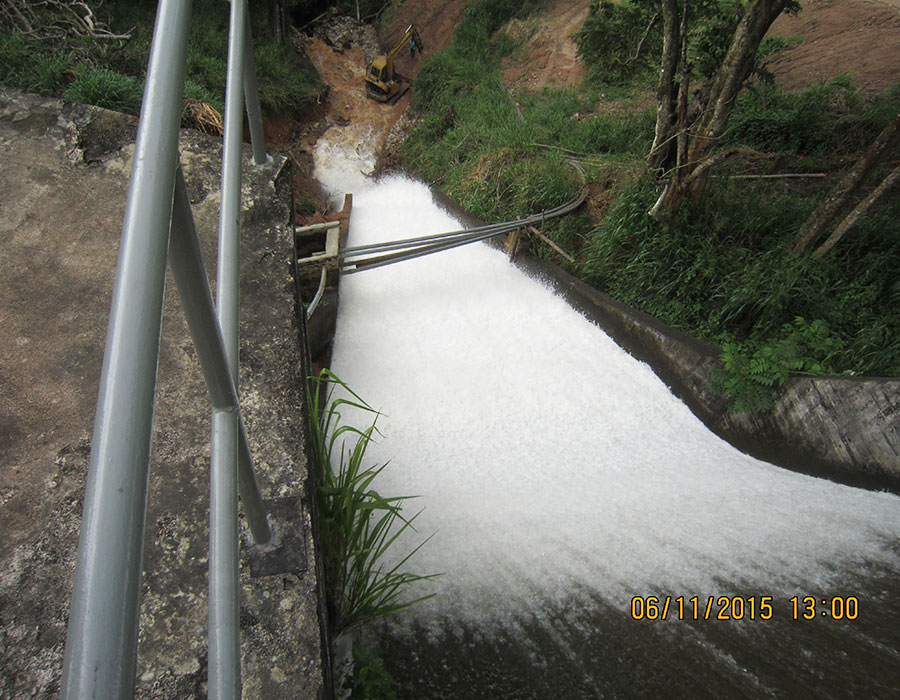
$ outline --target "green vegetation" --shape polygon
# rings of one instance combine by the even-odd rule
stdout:
[[[83,64],[76,69],[73,82],[64,89],[64,97],[70,100],[99,106],[109,109],[134,114],[139,113],[143,91],[143,82],[137,78],[103,67],[99,67]]]
[[[155,3],[133,3],[120,0],[95,7],[95,15],[116,33],[129,35],[128,39],[108,39],[96,40],[54,32],[49,35],[28,34],[0,28],[0,83],[25,91],[59,96],[133,114],[139,112],[156,9]],[[328,89],[310,63],[287,47],[270,41],[267,12],[254,12],[253,17],[254,51],[262,106],[267,112],[300,111]],[[185,98],[207,103],[221,112],[223,108],[226,77],[229,4],[217,0],[195,0],[189,40],[185,88]]]
[[[404,165],[423,179],[439,187],[477,216],[494,220],[508,219],[554,207],[576,195],[585,186],[578,172],[569,164],[566,152],[544,148],[540,144],[605,156],[611,162],[635,162],[652,141],[653,115],[648,109],[622,118],[595,112],[600,92],[582,94],[574,90],[544,91],[537,95],[509,95],[499,76],[501,59],[515,49],[516,42],[499,29],[508,19],[524,16],[535,8],[534,4],[478,1],[467,7],[450,48],[430,58],[423,66],[415,85],[414,107],[423,117],[404,145]],[[546,225],[563,245],[577,248],[590,228],[589,220],[581,214]]]
[[[842,348],[842,342],[832,336],[824,322],[816,321],[811,324],[798,316],[792,324],[785,324],[781,337],[767,344],[749,341],[742,342],[728,341],[724,343],[722,356],[723,368],[713,373],[713,387],[724,395],[733,397],[733,410],[737,412],[762,411],[770,409],[773,404],[773,389],[782,385],[792,373],[803,372],[813,374],[835,373],[831,361]]]
[[[619,2],[602,1],[592,2],[590,13],[576,39],[580,56],[587,66],[590,80],[595,83],[604,83],[614,85],[628,84],[636,80],[646,80],[656,71],[662,43],[658,17],[651,25],[652,19],[658,9],[657,0],[623,0]]]
[[[393,678],[386,670],[379,654],[374,650],[368,648],[355,641],[352,647],[352,670],[345,678],[342,686],[344,691],[347,691],[349,700],[398,700],[398,696],[393,689]]]
[[[582,277],[615,297],[702,338],[721,344],[734,381],[719,383],[738,399],[735,409],[767,403],[742,392],[741,368],[758,367],[765,356],[784,370],[814,373],[851,373],[890,376],[900,375],[900,320],[896,313],[895,271],[900,268],[900,248],[895,223],[900,213],[900,202],[895,201],[860,221],[855,231],[833,254],[822,258],[788,255],[785,250],[824,192],[801,179],[789,182],[729,180],[725,170],[699,206],[688,207],[677,226],[665,228],[646,215],[659,192],[649,176],[624,186],[589,240],[581,269]],[[898,90],[864,101],[843,81],[789,94],[769,86],[758,86],[743,96],[733,119],[732,145],[749,144],[755,148],[730,167],[737,172],[777,167],[771,160],[790,163],[792,172],[802,173],[834,163],[834,154],[860,149],[874,138],[900,107]],[[798,113],[797,128],[772,128],[772,124],[790,125]],[[798,336],[800,327],[814,329],[814,333]],[[777,387],[783,379],[763,384]]]
[[[364,431],[342,422],[341,410],[354,409],[377,417],[377,413],[326,368],[315,380],[315,388],[310,397],[310,420],[312,428],[312,452],[318,480],[316,492],[325,565],[325,583],[329,596],[329,622],[335,635],[371,621],[403,610],[434,595],[427,595],[411,600],[401,600],[408,586],[434,577],[410,573],[401,570],[430,537],[389,567],[383,558],[400,536],[413,527],[417,514],[407,519],[402,513],[404,503],[412,497],[383,497],[373,487],[373,482],[387,465],[364,467],[366,450],[376,431],[375,420]],[[334,388],[339,388],[349,398],[333,398]]]
[[[703,201],[685,206],[676,220],[663,225],[648,216],[661,187],[646,171],[645,159],[650,147],[656,115],[648,76],[659,57],[659,34],[647,31],[656,2],[624,0],[618,3],[597,2],[578,39],[582,57],[590,66],[589,87],[581,92],[545,89],[537,94],[510,94],[500,79],[501,58],[516,50],[516,43],[501,29],[505,21],[535,8],[478,2],[471,4],[450,47],[425,63],[415,86],[414,106],[421,119],[404,146],[404,165],[483,219],[497,221],[537,211],[564,201],[584,185],[569,164],[572,151],[580,154],[588,185],[610,203],[593,228],[586,215],[565,218],[547,232],[579,260],[566,268],[614,297],[723,348],[723,369],[714,385],[733,399],[734,410],[759,410],[771,405],[774,390],[792,373],[845,373],[893,376],[900,374],[900,317],[895,313],[900,295],[900,240],[895,233],[900,201],[888,199],[868,213],[830,253],[822,258],[787,253],[793,238],[830,187],[817,177],[731,179],[732,175],[839,173],[851,164],[900,110],[900,85],[880,95],[861,95],[845,77],[805,90],[789,92],[767,81],[757,81],[740,97],[721,145],[733,154],[716,165]],[[715,38],[736,21],[733,2],[707,3],[705,20],[692,35],[690,49],[696,73],[709,74],[724,49]],[[757,58],[758,64],[799,40],[767,39]],[[632,61],[637,43],[647,34],[639,58]],[[884,165],[873,177],[884,177]]]

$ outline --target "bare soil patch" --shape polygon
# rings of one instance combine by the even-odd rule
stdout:
[[[524,45],[514,55],[503,62],[502,76],[507,86],[514,90],[539,91],[543,86],[559,87],[576,87],[581,84],[585,74],[584,66],[577,55],[577,46],[573,37],[582,27],[589,14],[589,3],[579,0],[549,0],[545,13],[522,21],[516,19],[510,23],[508,29],[513,36],[524,39]]]
[[[900,0],[803,0],[801,11],[795,15],[783,15],[777,19],[769,34],[784,37],[801,36],[802,43],[781,53],[769,66],[779,83],[787,89],[797,89],[811,86],[845,73],[850,73],[856,86],[865,91],[876,92],[884,90],[900,80]]]
[[[385,51],[390,50],[402,36],[409,24],[415,24],[424,44],[423,56],[412,59],[406,51],[401,51],[394,65],[401,74],[413,78],[417,76],[424,59],[446,48],[450,45],[458,22],[468,3],[464,0],[451,0],[447,2],[436,2],[432,0],[406,0],[395,13],[390,24],[388,31],[380,35]]]

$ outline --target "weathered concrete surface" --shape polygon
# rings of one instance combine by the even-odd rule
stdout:
[[[710,371],[719,365],[720,350],[620,302],[573,277],[554,264],[521,254],[514,263],[531,275],[545,281],[567,299],[570,304],[603,329],[633,356],[647,363],[711,430],[748,454],[791,469],[856,486],[900,492],[900,380],[891,378],[842,377],[796,377],[784,384],[771,413],[730,414],[727,400],[710,389]],[[434,200],[469,226],[483,223],[438,192]],[[503,245],[495,240],[490,244]]]
[[[0,344],[0,682],[0,699],[57,696],[83,493],[115,264],[133,152],[135,120],[111,112],[16,93],[0,87]],[[298,497],[293,519],[305,545],[306,569],[253,580],[243,553],[241,614],[244,698],[318,698],[324,695],[315,548],[310,533],[307,473],[303,449],[303,368],[295,317],[291,254],[289,165],[280,156],[261,168],[244,167],[243,199],[241,385],[243,409],[263,495],[267,498]],[[167,283],[150,483],[136,696],[143,698],[205,697],[209,427],[209,402],[171,276]],[[181,133],[182,160],[209,275],[214,280],[221,142],[196,132]]]

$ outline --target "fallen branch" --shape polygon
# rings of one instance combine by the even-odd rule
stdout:
[[[66,36],[88,36],[96,40],[126,40],[131,38],[131,30],[121,34],[114,33],[95,18],[93,10],[84,0],[5,0],[0,6],[0,25],[9,27],[21,33],[56,39]],[[97,0],[93,3],[98,6],[101,2]]]
[[[790,249],[792,253],[803,253],[815,243],[829,223],[858,190],[875,163],[879,161],[900,129],[900,113],[884,129],[836,186],[828,194],[823,201],[806,221],[792,243]]]
[[[561,248],[554,242],[533,226],[529,225],[527,228],[532,233],[571,263],[576,263],[575,258]]]
[[[876,188],[855,207],[835,229],[822,245],[813,252],[812,256],[819,259],[832,248],[840,239],[870,207],[890,189],[900,178],[900,165],[898,165]]]

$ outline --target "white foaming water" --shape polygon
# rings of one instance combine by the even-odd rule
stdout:
[[[465,622],[506,623],[548,606],[565,606],[575,595],[598,596],[624,608],[632,595],[704,595],[737,590],[753,595],[834,590],[843,578],[871,564],[900,571],[900,497],[851,488],[778,468],[742,454],[707,430],[652,372],[546,288],[510,265],[502,253],[477,244],[343,278],[333,365],[334,372],[382,414],[378,424],[383,437],[368,450],[372,463],[391,462],[376,486],[385,495],[419,495],[409,509],[425,508],[417,522],[418,536],[401,542],[407,549],[434,531],[436,535],[415,557],[408,569],[422,573],[445,572],[432,586],[440,595],[411,611],[414,618],[441,616]],[[456,230],[462,226],[436,206],[426,186],[400,177],[361,185],[345,178],[346,169],[320,167],[317,176],[337,195],[354,187],[350,245]]]

